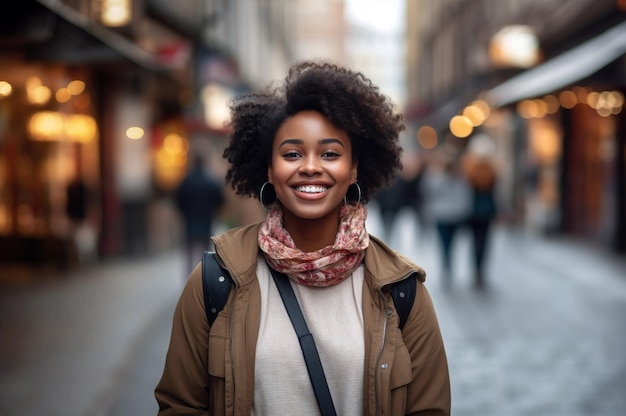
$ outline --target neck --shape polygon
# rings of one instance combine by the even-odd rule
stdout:
[[[283,213],[283,225],[293,240],[296,247],[304,252],[312,252],[334,244],[339,227],[339,210],[322,218],[309,220],[295,217],[287,213]]]

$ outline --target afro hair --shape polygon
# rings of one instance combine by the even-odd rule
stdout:
[[[346,132],[352,143],[353,157],[359,161],[357,175],[361,193],[361,201],[366,202],[378,189],[391,183],[401,166],[400,158],[402,150],[399,144],[399,134],[405,127],[403,115],[396,113],[393,103],[363,74],[328,62],[318,61],[303,61],[291,67],[285,80],[281,85],[269,87],[263,92],[245,94],[236,98],[230,103],[232,131],[229,144],[223,154],[230,165],[226,175],[226,180],[238,195],[258,198],[261,186],[267,181],[267,170],[270,163],[274,137],[283,122],[289,117],[303,110],[313,110],[319,112],[338,128]]]

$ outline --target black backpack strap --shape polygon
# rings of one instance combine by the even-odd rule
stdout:
[[[337,415],[316,345],[307,325],[295,294],[287,276],[270,268],[271,273],[299,341],[315,396],[322,416],[335,416]]]
[[[232,280],[227,270],[223,269],[219,264],[215,256],[215,252],[204,251],[202,261],[202,276],[204,297],[205,309],[209,325],[211,326],[220,312],[224,307],[227,301],[230,290],[232,284]]]
[[[390,292],[391,292],[395,308],[399,318],[399,327],[402,331],[413,305],[416,295],[418,273],[413,273],[408,277],[398,282],[393,283],[390,287]]]

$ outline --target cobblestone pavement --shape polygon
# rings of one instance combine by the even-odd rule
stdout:
[[[444,291],[439,274],[437,243],[432,232],[418,229],[413,216],[405,213],[400,216],[389,243],[424,267],[428,271],[427,285],[438,313],[449,359],[453,399],[453,416],[514,416],[619,416],[626,414],[626,268],[624,259],[614,259],[606,251],[570,241],[547,240],[523,233],[500,229],[495,233],[490,252],[488,290],[481,292],[473,291],[469,266],[469,236],[461,232],[455,247],[455,273],[451,289]],[[183,283],[181,253],[173,252],[146,259],[110,262],[82,272],[17,287],[0,288],[0,416],[32,415],[57,416],[137,416],[157,414],[153,391],[161,372],[169,335],[172,311]],[[382,235],[375,206],[369,210],[368,228],[372,233]]]

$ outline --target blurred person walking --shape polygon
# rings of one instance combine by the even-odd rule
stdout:
[[[495,188],[497,180],[497,170],[494,155],[494,145],[492,139],[484,134],[476,134],[470,139],[467,151],[463,158],[463,172],[472,188],[472,213],[469,222],[471,228],[473,245],[474,281],[476,289],[485,289],[485,261],[487,254],[491,229],[491,223],[498,213],[495,195]]]
[[[97,195],[93,188],[88,185],[83,177],[81,157],[77,157],[76,170],[73,178],[67,185],[65,195],[66,199],[65,212],[69,221],[71,242],[67,267],[79,267],[87,264],[91,264],[98,260],[98,249],[97,222],[98,214],[95,207],[98,207]]]
[[[406,195],[408,184],[401,176],[397,176],[391,186],[381,189],[376,195],[376,201],[380,210],[383,228],[383,233],[382,237],[388,245],[391,239],[396,219],[400,210],[407,205]]]
[[[234,280],[225,305],[214,321],[209,321],[204,305],[202,267],[194,268],[177,303],[164,373],[154,392],[162,415],[202,414],[227,415],[339,414],[344,415],[450,415],[450,384],[446,355],[433,304],[424,284],[425,274],[421,268],[366,231],[367,201],[380,187],[392,180],[400,165],[399,133],[404,129],[404,121],[391,102],[363,75],[327,62],[305,61],[291,67],[283,84],[274,89],[238,97],[231,104],[233,130],[224,155],[231,165],[225,177],[238,195],[257,198],[268,211],[264,221],[235,228],[213,238],[218,262]],[[412,301],[401,315],[390,292],[397,283],[410,285],[411,291],[404,292]],[[300,307],[309,334],[297,337],[287,305]],[[315,360],[304,359],[301,345],[313,340],[320,357]],[[308,366],[318,361],[322,368],[315,374],[308,374]],[[329,395],[317,400],[318,382]]]
[[[383,237],[388,244],[391,240],[398,214],[404,209],[409,209],[415,214],[417,222],[417,234],[422,229],[422,207],[423,203],[420,188],[420,182],[423,175],[423,163],[415,153],[404,151],[402,157],[402,168],[391,186],[383,188],[377,193],[375,198],[381,213],[383,228]]]
[[[429,222],[435,225],[440,244],[440,255],[442,271],[442,281],[445,288],[450,288],[453,278],[453,253],[455,237],[459,229],[465,225],[470,217],[472,197],[471,188],[462,174],[459,162],[455,156],[447,154],[444,150],[440,150],[433,160],[429,160],[421,184],[421,189],[424,194],[425,214]]]
[[[194,154],[191,169],[175,191],[175,202],[183,218],[184,223],[185,265],[186,269],[185,273],[189,274],[200,261],[205,250],[211,249],[212,245],[211,239],[214,220],[225,202],[223,185],[206,172],[205,160],[201,154]]]

